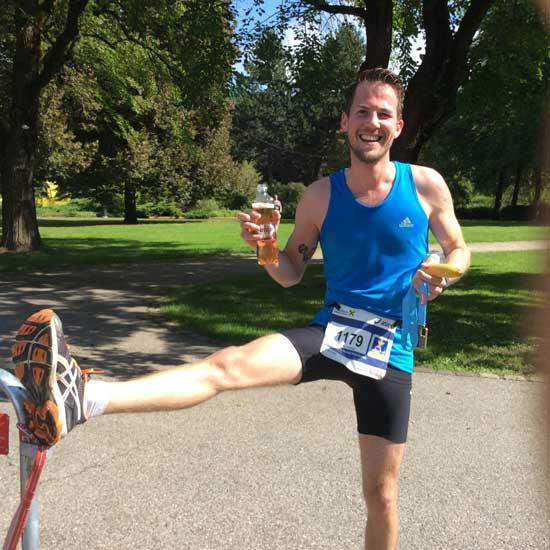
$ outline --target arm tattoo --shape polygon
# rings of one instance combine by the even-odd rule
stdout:
[[[314,251],[315,250],[310,250],[308,246],[303,243],[298,246],[298,252],[303,255],[302,256],[304,263],[308,263],[311,258],[313,257]]]

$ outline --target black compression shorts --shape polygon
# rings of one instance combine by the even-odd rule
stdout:
[[[324,334],[324,327],[314,325],[306,327],[283,331],[282,334],[291,341],[301,357],[303,372],[302,378],[299,383],[321,380],[338,380],[347,383],[353,390],[357,421],[357,429],[360,434],[380,436],[395,443],[404,443],[407,438],[412,388],[412,375],[389,366],[383,379],[377,380],[352,372],[343,365],[320,354],[320,349]]]

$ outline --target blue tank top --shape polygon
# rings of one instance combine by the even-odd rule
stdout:
[[[331,189],[328,209],[320,233],[320,242],[324,260],[324,271],[326,290],[323,307],[311,323],[325,327],[328,322],[331,306],[336,303],[364,309],[397,320],[402,320],[402,301],[411,283],[411,279],[428,252],[428,219],[419,201],[410,165],[394,162],[396,172],[392,187],[386,198],[376,206],[368,206],[361,203],[354,197],[347,184],[344,168],[330,176]],[[393,367],[408,372],[413,372],[413,352],[405,350],[401,344],[401,328],[397,327],[389,362]]]

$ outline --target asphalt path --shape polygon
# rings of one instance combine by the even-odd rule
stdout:
[[[99,549],[321,549],[360,550],[365,515],[361,494],[352,394],[344,383],[319,382],[302,386],[258,389],[224,394],[194,409],[173,413],[103,416],[77,429],[51,452],[40,486],[42,549],[78,548]],[[547,464],[548,448],[542,441],[541,381],[441,374],[424,371],[415,374],[411,426],[400,486],[401,550],[457,549],[550,549]],[[0,277],[0,355],[8,366],[10,342],[22,319],[40,307],[54,307],[62,318],[73,352],[88,366],[108,366],[114,379],[123,379],[206,356],[222,345],[163,322],[155,309],[171,288],[231,273],[247,273],[257,269],[252,259],[221,258],[213,260]],[[0,457],[0,533],[5,533],[18,501],[18,446],[13,443],[9,457]],[[0,412],[12,412],[8,403],[0,400]],[[12,421],[12,442],[17,440]]]

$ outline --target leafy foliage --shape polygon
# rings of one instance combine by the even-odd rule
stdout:
[[[499,173],[505,171],[507,186],[519,171],[529,185],[523,195],[528,203],[533,197],[532,173],[537,162],[536,153],[540,114],[550,75],[550,61],[548,57],[548,38],[530,2],[526,0],[518,0],[512,3],[497,3],[485,21],[472,50],[472,70],[469,78],[460,91],[457,102],[457,113],[437,134],[424,151],[423,160],[441,170],[454,186],[463,188],[462,182],[472,182],[478,191],[493,194]]]
[[[282,217],[285,219],[294,219],[297,206],[306,188],[305,184],[298,182],[291,182],[286,184],[276,183],[271,186],[270,190],[271,196],[276,196],[282,202]]]
[[[191,203],[195,204],[202,199],[212,199],[229,208],[242,208],[250,203],[260,177],[249,162],[240,166],[230,157],[230,113],[227,112],[219,127],[210,131],[206,138],[206,142],[200,152],[192,198]]]
[[[77,134],[86,128],[85,113],[80,112],[80,120],[72,120],[67,103],[78,101],[82,106],[82,99],[86,94],[83,79],[83,75],[67,70],[65,82],[55,81],[48,86],[43,95],[42,102],[38,150],[35,173],[38,188],[50,179],[59,182],[66,182],[88,168],[97,152],[98,142],[93,140],[80,141]],[[90,100],[85,107],[91,111],[97,109],[97,104]],[[74,89],[82,90],[83,94],[79,97],[74,93]],[[73,109],[78,109],[78,105],[72,105]]]
[[[43,102],[47,122],[55,124],[43,124],[39,177],[57,180],[66,192],[75,196],[92,197],[113,213],[119,210],[123,194],[131,201],[125,207],[137,208],[136,199],[143,204],[141,211],[153,212],[152,201],[175,205],[171,211],[189,207],[201,194],[202,181],[196,181],[201,161],[210,162],[212,135],[227,126],[227,86],[236,52],[232,40],[232,9],[229,0],[217,0],[206,4],[195,0],[183,2],[103,2],[98,0],[92,4],[82,21],[81,36],[74,50],[71,62],[52,84]],[[234,166],[230,186],[239,179],[240,167]],[[227,165],[232,163],[231,159],[224,159]]]
[[[282,35],[275,29],[267,28],[254,45],[244,66],[247,74],[237,75],[234,89],[235,109],[232,132],[233,152],[236,158],[253,160],[267,182],[313,181],[326,167],[326,161],[329,151],[335,151],[341,111],[343,90],[353,78],[362,56],[364,46],[356,27],[344,23],[325,37],[303,29],[296,34],[297,45],[290,47],[284,44]]]
[[[65,27],[68,1],[42,3],[39,15],[42,45],[38,68],[48,68],[36,84],[45,87],[40,101],[39,136],[34,175],[38,191],[46,180],[56,181],[62,195],[91,198],[114,213],[125,209],[145,215],[179,214],[205,200],[215,200],[220,209],[237,209],[248,205],[257,183],[265,179],[286,204],[285,215],[290,215],[302,185],[291,182],[309,182],[348,161],[345,137],[338,131],[342,92],[368,54],[363,36],[366,1],[279,0],[273,17],[265,11],[263,0],[254,0],[246,22],[237,37],[234,3],[229,0],[89,0],[76,28],[80,31],[68,42],[62,56],[49,66]],[[494,7],[485,18],[469,55],[471,70],[458,95],[456,113],[423,151],[422,161],[428,161],[447,176],[458,206],[467,206],[476,192],[493,193],[497,176],[504,187],[516,182],[522,200],[531,201],[540,160],[536,153],[537,121],[549,73],[548,40],[528,0],[493,0]],[[393,28],[391,65],[410,85],[428,65],[422,53],[427,16],[438,6],[443,8],[439,26],[455,40],[461,24],[473,5],[487,4],[478,0],[450,0],[436,3],[419,0],[393,0]],[[10,141],[14,64],[18,3],[6,0],[0,14],[0,158]],[[442,95],[449,83],[439,74],[423,97]],[[421,127],[415,139],[423,145],[438,124],[436,119]],[[243,46],[244,72],[231,77],[239,46]],[[438,112],[448,116],[453,107],[452,93]]]

